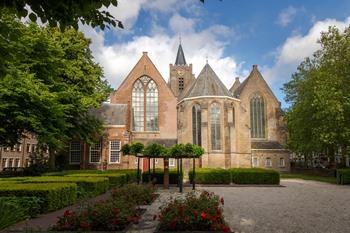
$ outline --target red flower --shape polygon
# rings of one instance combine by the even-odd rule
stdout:
[[[66,210],[64,213],[64,215],[65,217],[70,216],[74,214],[74,212],[70,210]]]
[[[208,214],[204,212],[202,212],[201,215],[202,219],[204,220],[208,218]]]
[[[85,222],[81,222],[80,225],[80,227],[84,230],[88,230],[89,226],[89,224],[88,223],[84,221]]]
[[[224,205],[224,200],[222,196],[220,200],[222,205]]]
[[[229,227],[225,225],[224,225],[222,229],[224,233],[225,232],[231,232],[231,231],[230,227]]]

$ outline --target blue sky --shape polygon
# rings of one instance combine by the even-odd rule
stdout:
[[[146,50],[166,81],[169,77],[169,64],[174,62],[180,34],[182,39],[182,43],[187,61],[193,64],[196,77],[204,65],[207,56],[210,64],[227,87],[231,86],[236,76],[242,81],[246,78],[253,64],[257,64],[264,77],[282,103],[283,108],[287,106],[283,99],[284,95],[280,89],[284,83],[288,81],[300,62],[320,47],[316,42],[321,32],[327,30],[328,26],[334,25],[342,29],[350,24],[350,1],[320,0],[291,1],[267,0],[261,1],[225,0],[221,1],[207,0],[204,5],[198,0],[132,0],[119,0],[119,6],[108,8],[112,15],[124,22],[126,30],[115,29],[100,31],[82,25],[81,30],[92,39],[91,47],[96,61],[100,63],[104,70],[105,75],[113,88],[117,88],[142,55],[142,51]]]

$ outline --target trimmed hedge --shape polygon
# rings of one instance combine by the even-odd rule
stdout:
[[[231,174],[229,170],[227,170],[219,168],[197,168],[195,171],[195,182],[199,184],[230,184],[231,182]],[[190,171],[189,172],[189,178],[192,183],[193,177],[193,170],[192,170]]]
[[[232,182],[236,184],[279,184],[280,182],[280,175],[278,171],[256,168],[234,168],[228,170],[231,172]]]
[[[337,177],[337,184],[345,185],[346,184],[350,184],[350,169],[337,169],[336,173]]]
[[[42,201],[40,204],[41,208],[40,212],[47,212],[55,210],[71,205],[75,203],[77,199],[77,185],[73,183],[50,183],[49,185],[46,183],[0,183],[0,196],[5,196],[28,197],[36,197],[41,199]]]
[[[95,196],[104,193],[108,190],[109,186],[109,179],[105,177],[84,177],[52,176],[43,176],[41,177],[27,177],[21,182],[24,183],[76,183],[78,187],[78,196],[87,194],[89,196]]]
[[[157,180],[156,184],[163,184],[164,180],[164,171],[156,168],[155,173],[153,177],[153,171],[151,168],[151,180],[154,176]],[[169,172],[169,183],[172,184],[178,184],[178,177],[177,170],[175,169],[170,169]],[[148,171],[143,173],[142,174],[142,180],[144,183],[148,183],[149,179],[149,175]]]
[[[127,183],[128,179],[128,177],[126,174],[122,174],[114,173],[116,174],[110,173],[105,173],[101,174],[95,173],[77,173],[79,174],[74,174],[66,175],[66,177],[104,177],[109,179],[109,187],[118,187],[123,185]]]

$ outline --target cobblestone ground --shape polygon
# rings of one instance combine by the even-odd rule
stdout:
[[[300,233],[339,233],[343,233],[350,232],[350,186],[340,186],[318,182],[293,179],[294,180],[282,180],[280,184],[286,187],[200,187],[203,189],[214,192],[225,199],[224,215],[230,226],[235,232],[246,233],[254,232],[255,233],[287,233],[291,232]]]

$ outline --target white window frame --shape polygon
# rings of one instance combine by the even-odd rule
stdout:
[[[6,167],[13,167],[14,159],[13,158],[9,158],[7,162],[7,164],[8,166]],[[10,161],[11,161],[11,162],[10,163]]]
[[[70,142],[69,145],[69,164],[80,164],[81,162],[81,143],[79,142],[74,141],[76,142]],[[79,162],[72,162],[72,153],[71,153],[72,151],[75,152],[79,151],[80,156],[79,157]],[[72,143],[79,143],[79,150],[72,150]]]
[[[14,165],[18,165],[13,167],[20,167],[21,160],[19,158],[15,158],[14,162],[15,164]],[[18,160],[18,163],[17,162]],[[16,163],[17,163],[17,164],[16,164]]]
[[[257,157],[253,157],[252,160],[252,167],[258,167],[259,166],[259,162]],[[256,164],[255,162],[256,160]]]
[[[268,156],[265,160],[265,167],[272,167],[272,159],[269,157]]]
[[[99,143],[94,143],[94,145],[99,144],[99,148],[97,149],[92,149],[92,146],[90,146],[89,151],[89,163],[96,164],[102,163],[101,162],[101,153],[102,155],[101,151],[102,147],[101,149],[101,141],[97,142]],[[92,162],[91,160],[92,152],[98,152],[99,154],[99,161],[97,162]]]
[[[279,158],[279,167],[285,167],[285,159],[283,158]],[[281,165],[281,161],[283,161],[282,163]]]
[[[175,167],[176,163],[176,160],[173,158],[169,158],[169,167]]]
[[[1,164],[4,159],[5,161],[5,163],[3,168],[9,167],[8,166],[8,158],[2,158],[1,162]]]
[[[121,141],[119,140],[110,140],[109,143],[109,164],[120,164],[121,158]],[[119,155],[116,155],[117,160],[114,162],[110,159],[112,159],[112,152],[115,152]],[[112,149],[112,143],[116,143],[115,142],[119,143],[119,149]]]

